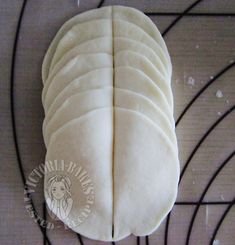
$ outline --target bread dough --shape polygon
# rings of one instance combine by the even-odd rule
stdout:
[[[135,40],[136,41],[143,43],[153,50],[156,54],[161,60],[168,72],[169,76],[171,76],[172,72],[172,66],[166,56],[167,56],[162,49],[161,46],[142,29],[138,26],[129,22],[122,20],[114,20],[113,23],[113,27],[114,37],[123,37]]]
[[[88,54],[80,55],[76,57],[67,63],[65,67],[60,70],[51,82],[50,84],[46,84],[43,89],[42,95],[42,99],[43,105],[50,106],[54,99],[63,88],[69,83],[80,76],[81,76],[92,70],[102,68],[108,67],[112,67],[113,65],[113,60],[112,56],[105,53],[97,53],[93,54]]]
[[[170,76],[171,76],[172,72],[172,67],[170,59],[165,43],[156,27],[149,18],[139,11],[135,9],[130,7],[114,6],[110,6],[97,9],[91,10],[81,14],[75,16],[66,22],[60,29],[57,33],[55,37],[50,45],[48,50],[44,58],[42,69],[42,77],[43,83],[45,83],[51,66],[51,62],[58,45],[60,41],[75,25],[86,22],[94,20],[106,19],[110,19],[114,18],[113,25],[115,32],[115,37],[120,35],[116,35],[119,33],[135,40],[145,43],[155,51],[157,55],[159,55],[164,64],[165,64]],[[129,32],[132,32],[132,37],[129,36]]]
[[[73,120],[62,127],[52,136],[50,144],[47,150],[46,161],[63,160],[65,163],[74,162],[87,171],[94,185],[95,201],[92,207],[92,211],[87,219],[78,226],[72,226],[62,217],[58,217],[73,230],[83,235],[92,239],[103,240],[112,240],[112,201],[113,197],[112,188],[112,138],[113,132],[112,123],[113,117],[112,108],[93,111],[78,119]],[[74,219],[79,216],[79,211],[81,208],[81,202],[83,200],[83,196],[79,195],[80,183],[71,179],[71,191],[73,202],[73,211],[69,214],[68,219]],[[44,178],[45,196],[49,208],[51,208],[50,203],[48,203],[48,196],[46,191],[48,179],[52,176],[46,173]]]
[[[146,97],[154,103],[167,117],[173,129],[174,127],[174,120],[164,94],[161,91],[151,79],[150,79],[140,70],[130,67],[117,67],[115,70],[115,87],[128,90],[133,91]],[[94,88],[101,83],[107,86],[112,86],[113,73],[110,67],[104,69],[96,70],[87,74],[79,79],[79,78],[72,82],[57,96],[47,112],[44,120],[43,127],[44,129],[48,122],[65,100],[71,96]]]
[[[69,165],[74,163],[79,165],[80,169],[85,169],[85,180],[89,175],[89,181],[91,193],[89,197],[84,194],[88,182],[83,184],[79,178],[79,171],[70,181],[70,191],[64,186],[64,192],[69,198],[66,202],[60,201],[72,212],[58,211],[58,206],[50,193],[53,174],[45,168],[44,190],[46,202],[51,212],[73,230],[89,238],[104,241],[117,241],[131,234],[138,236],[149,235],[156,229],[172,208],[176,198],[179,175],[178,149],[173,116],[173,97],[171,87],[172,66],[166,45],[158,30],[149,18],[139,11],[132,8],[119,6],[111,6],[92,10],[74,17],[62,26],[53,40],[44,58],[42,69],[43,87],[42,100],[46,116],[43,125],[44,140],[47,147],[46,164],[61,161]],[[55,177],[61,179],[66,177],[67,173],[64,169],[60,175]],[[75,219],[82,219],[80,225],[72,225]],[[89,209],[89,214],[83,219],[83,213]],[[55,170],[58,175],[61,170]]]
[[[134,68],[130,66],[122,66],[118,67],[118,65],[115,69],[115,87],[118,88],[127,89],[140,94],[148,98],[162,110],[168,118],[174,128],[174,119],[172,114],[172,110],[169,105],[165,96],[158,86],[143,72],[141,70]]]
[[[156,26],[148,16],[144,14],[140,11],[134,8],[121,6],[114,6],[113,9],[113,20],[123,20],[134,24],[142,29],[150,36],[155,40],[155,42],[159,44],[165,55],[171,67],[171,62],[168,50],[160,32],[159,31]]]
[[[133,67],[144,72],[151,80],[155,82],[155,83],[161,90],[165,96],[171,109],[171,112],[173,112],[173,96],[172,91],[170,86],[155,67],[153,66],[149,60],[142,55],[135,52],[129,51],[121,51],[117,53],[116,54],[114,58],[115,60],[115,67],[124,66],[128,66]]]
[[[90,111],[100,108],[105,107],[112,107],[113,103],[113,87],[103,87],[105,88],[89,90],[85,92],[80,92],[66,99],[49,121],[47,120],[43,125],[43,131],[44,139],[46,146],[48,145],[52,134],[65,124],[73,119],[78,118]],[[149,118],[152,122],[157,124],[161,128],[163,129],[166,134],[170,139],[176,147],[177,152],[177,143],[176,138],[174,133],[174,129],[170,123],[169,119],[165,116],[161,109],[152,103],[148,98],[137,93],[132,92],[129,90],[116,88],[114,92],[114,101],[115,107],[119,107],[132,110],[141,113]]]
[[[100,38],[92,39],[76,46],[63,54],[61,59],[53,66],[52,64],[50,74],[49,72],[48,82],[50,82],[59,70],[63,68],[66,64],[68,62],[75,57],[80,54],[93,53],[107,53],[112,55],[113,49],[113,42],[111,37],[102,37]],[[120,37],[115,37],[114,40],[114,53],[124,50],[134,51],[143,55],[150,60],[153,64],[166,79],[170,84],[170,78],[168,73],[160,59],[153,50],[146,45],[142,43],[138,42],[133,39],[126,38]]]
[[[94,183],[95,189],[95,202],[91,214],[81,225],[70,228],[79,233],[90,238],[104,241],[119,240],[130,234],[141,236],[148,235],[155,230],[173,206],[177,192],[177,186],[179,174],[179,165],[177,156],[170,141],[166,137],[161,129],[153,123],[146,117],[139,113],[129,110],[119,108],[115,108],[115,129],[114,164],[112,169],[112,108],[103,108],[89,113],[64,125],[53,135],[47,152],[46,161],[52,161],[55,159],[62,159],[66,162],[70,161],[79,163],[82,167],[86,168]],[[112,170],[114,175],[114,192],[112,192]],[[46,173],[45,180],[45,187],[50,176]],[[76,205],[78,196],[73,195],[73,201]],[[114,236],[112,239],[112,222],[114,225]],[[75,182],[74,189],[79,189]],[[74,209],[78,212],[79,206]],[[125,188],[122,187],[125,182]],[[79,214],[74,213],[75,216]],[[61,218],[66,223],[67,222]]]
[[[57,110],[67,98],[80,92],[82,92],[86,91],[90,89],[96,89],[108,86],[112,86],[113,84],[113,69],[111,68],[101,68],[103,69],[99,69],[93,70],[78,78],[69,83],[54,99],[53,102],[49,108],[45,105],[45,111],[46,115],[45,116],[44,123],[48,123],[46,122],[54,115]]]
[[[115,109],[115,139],[114,162],[114,236],[114,240],[118,240],[132,234],[139,236],[149,235],[158,227],[160,223],[166,216],[173,206],[176,198],[179,173],[179,164],[177,156],[170,141],[165,136],[162,130],[141,114],[123,109]]]
[[[111,55],[112,55],[113,50],[112,43],[112,38],[110,37],[102,37],[100,38],[92,39],[88,41],[86,41],[76,46],[62,55],[62,58],[55,65],[51,67],[51,70],[49,74],[48,80],[51,81],[53,78],[59,71],[61,69],[72,59],[79,55],[83,54],[100,53],[107,53]]]
[[[112,107],[113,103],[113,87],[107,87],[103,88],[90,90],[76,94],[66,99],[56,112],[48,123],[43,125],[43,132],[44,140],[47,147],[50,140],[52,134],[65,124],[70,121],[74,119],[78,118],[90,111],[100,108],[105,107]]]
[[[153,50],[143,43],[138,42],[132,39],[120,37],[116,37],[115,39],[114,37],[114,55],[118,52],[123,50],[132,51],[143,55],[151,61],[152,63],[166,79],[170,84],[170,78],[168,73],[161,60],[160,59]]]
[[[59,42],[51,62],[51,67],[52,67],[60,60],[64,53],[65,53],[73,48],[79,44],[89,40],[94,39],[101,37],[108,37],[112,38],[112,23],[111,19],[101,19],[99,20],[94,20],[78,24],[78,25],[73,26]],[[83,35],[80,34],[83,33]]]
[[[160,108],[154,104],[151,100],[144,96],[138,93],[133,92],[129,90],[123,89],[117,89],[116,87],[115,92],[115,107],[126,109],[130,110],[135,111],[145,116],[160,128],[161,128],[166,135],[172,143],[173,144],[176,151],[176,153],[178,149],[177,145],[177,141],[175,133],[175,127],[171,125],[170,121],[169,120]]]
[[[42,68],[42,80],[44,84],[48,76],[50,67],[51,67],[51,61],[56,50],[59,42],[63,37],[74,25],[85,22],[98,19],[111,19],[112,15],[112,8],[110,7],[102,7],[104,8],[90,10],[88,11],[75,16],[67,21],[65,23],[59,30],[50,45],[47,51],[43,61]]]

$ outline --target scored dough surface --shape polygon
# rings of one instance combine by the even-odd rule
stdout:
[[[117,31],[122,34],[124,32],[127,38],[129,36],[128,32],[133,32],[132,38],[139,41],[144,42],[149,46],[154,49],[161,58],[166,66],[170,76],[172,72],[172,67],[170,59],[165,43],[156,27],[152,22],[147,16],[143,16],[143,13],[130,7],[114,6],[110,7],[104,7],[100,9],[91,10],[76,16],[67,21],[60,29],[53,40],[45,56],[42,67],[42,74],[43,84],[46,80],[50,69],[53,56],[56,51],[59,42],[69,31],[74,26],[81,23],[90,21],[94,20],[105,19],[109,19],[114,18],[113,23],[114,30],[115,32],[114,36],[120,36],[116,34],[116,30]],[[126,27],[129,23],[133,30],[127,30]],[[155,42],[151,39],[155,39]],[[158,41],[160,44],[159,46]]]
[[[71,227],[74,231],[91,238],[101,240],[119,240],[130,234],[141,235],[148,235],[156,228],[172,207],[177,193],[177,184],[179,172],[179,164],[174,150],[171,143],[164,134],[162,130],[144,116],[139,113],[129,110],[119,108],[115,108],[115,116],[116,120],[115,124],[114,175],[114,198],[111,188],[111,176],[112,157],[110,153],[112,146],[112,108],[106,108],[95,110],[77,119],[72,120],[59,129],[52,137],[47,153],[46,160],[62,159],[66,161],[73,161],[77,162],[86,168],[94,182],[96,199],[93,209],[93,214],[86,219],[82,224],[77,227]],[[112,224],[112,214],[111,199],[114,199],[114,238],[112,239],[109,226]],[[101,214],[102,216],[102,223],[97,226],[99,220]],[[49,176],[45,175],[45,184]],[[168,195],[163,195],[162,191],[168,193]],[[127,146],[122,145],[124,140]],[[135,152],[141,152],[138,156]],[[147,191],[144,185],[148,185]],[[125,182],[126,187],[122,188]],[[98,230],[93,230],[95,226]],[[105,183],[102,178],[106,179]],[[133,140],[136,144],[132,144]],[[150,214],[148,210],[152,210]]]
[[[72,120],[80,117],[90,111],[105,107],[111,107],[113,103],[113,92],[112,87],[103,87],[105,88],[89,90],[85,92],[81,92],[74,95],[66,99],[49,121],[43,125],[43,133],[46,146],[49,144],[51,136],[56,131],[65,124]],[[160,108],[155,105],[146,97],[134,92],[124,89],[115,88],[115,103],[114,101],[115,107],[120,107],[139,112],[147,117],[154,123],[164,130],[165,134],[169,137],[175,147],[177,152],[177,141],[171,125],[168,118],[162,112]]]
[[[85,169],[91,178],[94,189],[94,201],[91,212],[79,226],[72,226],[70,221],[76,217],[80,217],[81,205],[85,204],[82,194],[82,186],[72,178],[71,193],[73,207],[67,218],[56,211],[48,195],[48,184],[53,173],[46,172],[44,180],[44,193],[47,204],[50,210],[69,227],[76,232],[89,238],[104,241],[118,241],[131,234],[138,236],[150,235],[160,224],[172,208],[176,199],[180,167],[179,169],[178,149],[173,114],[174,106],[171,85],[172,65],[166,45],[159,31],[151,19],[138,10],[129,7],[119,6],[109,6],[98,9],[91,10],[73,17],[62,26],[53,40],[44,58],[42,69],[42,76],[44,87],[42,93],[42,101],[45,113],[45,118],[43,122],[43,135],[47,150],[46,161],[62,160],[69,163],[73,162]]]
[[[47,82],[51,83],[50,82],[59,70],[65,66],[67,62],[68,62],[75,57],[80,54],[93,53],[107,53],[112,55],[113,49],[112,45],[113,45],[111,37],[100,37],[102,38],[97,38],[86,41],[78,45],[66,52],[62,54],[61,58],[56,64],[51,66],[51,70]],[[112,40],[114,40],[114,54],[120,51],[127,50],[139,53],[143,55],[151,61],[152,63],[166,79],[170,82],[170,78],[168,73],[160,59],[153,50],[143,43],[135,41],[134,39],[120,37],[116,37]]]

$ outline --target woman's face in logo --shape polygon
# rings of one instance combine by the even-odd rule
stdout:
[[[54,184],[53,182],[52,189],[52,194],[55,199],[60,199],[64,197],[66,190],[65,186],[63,182],[55,182]]]

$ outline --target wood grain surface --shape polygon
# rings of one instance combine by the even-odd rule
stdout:
[[[132,236],[115,244],[121,245],[128,244],[181,245],[185,244],[202,245],[210,244],[219,245],[235,245],[235,209],[234,205],[235,191],[235,109],[235,0],[203,0],[195,6],[172,26],[164,36],[172,58],[173,68],[172,86],[175,100],[175,119],[177,120],[186,108],[185,114],[180,119],[177,124],[176,130],[178,138],[181,167],[183,173],[179,188],[179,193],[177,202],[166,223],[166,219],[157,231],[147,238],[137,238]],[[20,173],[19,162],[22,163],[22,169],[26,178],[33,169],[44,161],[45,149],[43,142],[41,128],[44,115],[41,101],[42,81],[40,76],[42,60],[50,42],[60,26],[68,19],[74,15],[89,9],[95,8],[100,5],[100,0],[81,0],[78,8],[76,0],[0,0],[0,115],[0,192],[1,196],[0,207],[0,244],[6,245],[23,244],[76,244],[96,245],[105,244],[82,237],[82,244],[75,233],[63,227],[45,231],[50,243],[46,242],[41,230],[26,211],[23,192],[24,187]],[[130,0],[106,0],[101,4],[106,5],[118,4],[135,7],[148,13],[162,33],[178,17],[195,1],[191,0],[148,0],[144,1]],[[37,188],[37,193],[33,201],[39,215],[43,216],[43,192],[41,183]],[[26,7],[21,12],[24,2]],[[223,97],[217,96],[221,91]],[[20,30],[16,36],[18,25]]]

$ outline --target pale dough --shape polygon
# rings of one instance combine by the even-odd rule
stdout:
[[[103,8],[91,10],[75,16],[64,23],[64,24],[59,30],[51,43],[45,56],[43,61],[42,68],[42,78],[44,84],[46,80],[47,79],[53,56],[59,42],[68,31],[75,25],[80,23],[89,21],[97,19],[111,19],[112,15],[112,9],[109,7],[103,7]]]
[[[65,53],[73,48],[77,45],[84,42],[89,40],[94,39],[101,37],[108,37],[112,38],[112,21],[109,19],[101,19],[99,20],[94,20],[83,23],[73,26],[59,42],[55,53],[51,62],[52,67],[60,60],[64,53]],[[111,45],[112,43],[112,39],[110,39]],[[80,34],[83,33],[83,35]]]
[[[91,212],[79,226],[72,226],[70,222],[81,215],[81,204],[87,203],[83,198],[81,185],[75,178],[71,180],[71,196],[73,203],[73,208],[67,220],[61,213],[57,213],[48,193],[49,179],[54,176],[49,172],[45,171],[44,186],[45,199],[49,208],[60,219],[74,231],[89,238],[104,241],[117,241],[131,234],[138,236],[150,235],[160,224],[172,208],[176,199],[180,168],[179,167],[178,150],[173,113],[173,96],[171,86],[172,65],[166,45],[158,29],[150,19],[138,10],[129,7],[117,6],[110,6],[94,10],[75,16],[64,24],[60,29],[53,40],[44,58],[42,69],[42,77],[44,85],[42,98],[45,114],[43,125],[44,140],[47,148],[46,161],[52,162],[62,160],[67,163],[74,162],[86,170],[92,180],[94,199]]]
[[[53,102],[49,108],[45,105],[45,111],[46,115],[45,116],[44,123],[46,124],[48,120],[52,117],[57,110],[67,98],[80,92],[83,92],[90,89],[96,89],[108,86],[113,86],[113,69],[111,68],[103,68],[99,69],[93,70],[78,78],[77,78],[71,82],[55,97]]]
[[[114,18],[113,24],[114,30],[114,37],[116,37],[118,32],[121,34],[125,33],[126,37],[133,38],[137,41],[146,42],[147,45],[154,49],[157,55],[159,55],[164,64],[165,64],[170,76],[172,72],[172,67],[170,59],[165,43],[156,27],[149,18],[139,11],[133,8],[128,7],[116,6],[111,7],[104,7],[100,9],[91,10],[76,16],[67,21],[60,29],[57,33],[51,44],[45,56],[42,67],[42,74],[43,84],[46,80],[51,66],[51,62],[58,45],[61,39],[76,25],[86,22],[94,20],[106,19],[110,19]],[[129,36],[129,32],[133,32],[132,37]],[[155,39],[155,41],[151,39]]]
[[[171,143],[167,138],[162,130],[141,114],[123,109],[118,109],[115,109],[115,130],[114,171],[114,240],[118,240],[132,234],[139,236],[149,235],[156,229],[172,208],[176,199],[179,174],[179,165],[178,158]]]
[[[166,135],[173,144],[176,151],[178,150],[177,141],[175,133],[175,127],[171,125],[170,121],[169,120],[161,109],[157,106],[147,97],[144,96],[138,93],[133,92],[129,90],[123,89],[115,89],[115,107],[118,107],[138,112],[149,118],[154,124],[158,125],[158,127],[162,129]]]
[[[114,54],[120,51],[124,50],[128,50],[136,52],[141,54],[148,58],[164,77],[170,82],[170,78],[168,73],[162,62],[153,50],[143,43],[138,42],[133,39],[126,38],[120,37],[114,37],[114,44],[111,37],[102,37],[100,38],[92,39],[78,45],[66,52],[62,54],[62,58],[53,66],[51,66],[51,70],[48,78],[48,82],[50,82],[59,70],[68,62],[75,57],[80,54],[91,53],[100,53],[98,52],[107,53],[112,55],[113,49],[114,45]]]
[[[114,6],[113,9],[113,19],[116,20],[120,20],[120,19],[134,24],[138,26],[146,32],[150,36],[155,40],[155,42],[159,44],[164,52],[165,55],[171,67],[171,62],[168,50],[160,32],[159,31],[156,26],[148,16],[144,14],[140,11],[134,8],[121,6]]]
[[[156,84],[161,90],[165,96],[167,100],[172,112],[173,112],[173,96],[172,91],[170,86],[164,78],[160,73],[147,58],[142,55],[132,51],[121,51],[117,53],[116,52],[114,59],[115,67],[124,66],[128,66],[133,67],[144,72],[150,79],[156,83]]]
[[[100,38],[92,39],[76,46],[62,55],[62,58],[55,65],[51,67],[51,70],[49,74],[48,81],[51,81],[53,78],[59,71],[61,69],[72,59],[79,55],[83,54],[98,53],[107,53],[111,55],[112,55],[113,50],[112,43],[112,38],[110,37],[102,37]]]
[[[103,88],[90,90],[76,94],[66,99],[56,112],[51,119],[46,125],[44,123],[43,132],[44,140],[47,147],[50,140],[52,134],[65,124],[70,121],[74,119],[78,118],[90,111],[100,108],[105,107],[112,107],[113,103],[113,87],[107,87]]]
[[[165,113],[173,128],[174,126],[174,119],[172,115],[171,110],[164,95],[157,85],[147,76],[140,70],[130,67],[115,67],[115,88],[127,89],[137,93],[141,94],[149,99]],[[70,83],[61,92],[54,100],[52,104],[49,108],[49,112],[45,103],[45,109],[47,113],[44,121],[44,125],[46,125],[48,121],[65,100],[70,96],[76,94],[76,93],[85,91],[93,88],[101,83],[112,86],[113,73],[111,69],[107,68],[104,69],[96,70],[87,74],[86,75],[76,79],[75,86],[74,81]],[[97,85],[94,83],[97,82]]]
[[[89,90],[85,92],[80,92],[66,99],[63,103],[53,115],[50,120],[43,124],[43,131],[44,139],[46,146],[48,145],[52,134],[65,124],[73,119],[78,118],[90,111],[100,108],[105,107],[112,107],[113,103],[113,91],[112,87],[103,87],[105,88]],[[170,123],[169,119],[165,116],[161,109],[155,105],[146,97],[128,90],[124,89],[115,88],[114,94],[114,101],[115,107],[119,107],[128,109],[139,112],[146,116],[152,121],[162,128],[166,134],[171,140],[176,147],[177,145],[177,141],[174,133],[174,129]]]
[[[156,54],[153,50],[143,43],[135,41],[134,39],[125,38],[121,37],[118,37],[114,38],[114,54],[120,51],[127,50],[142,54],[143,55],[150,60],[153,64],[159,71],[167,80],[170,84],[170,79],[169,75],[160,58]]]
[[[115,129],[114,164],[112,169],[112,119],[113,108],[105,108],[93,111],[77,119],[72,120],[59,129],[52,137],[47,153],[46,160],[62,159],[65,161],[73,161],[85,168],[93,180],[95,188],[95,203],[91,215],[80,225],[76,227],[70,227],[75,231],[90,238],[104,241],[119,240],[131,234],[140,236],[147,235],[154,231],[173,206],[177,192],[177,186],[179,175],[179,164],[178,159],[171,142],[167,138],[162,130],[147,118],[139,113],[129,110],[119,108],[115,108]],[[112,192],[112,171],[113,169],[114,173],[114,192]],[[114,237],[111,236],[112,221],[114,225]],[[45,185],[49,177],[46,173],[45,180]],[[79,196],[74,195],[74,204]],[[125,188],[122,187],[125,182]]]
[[[52,136],[50,145],[47,150],[46,161],[63,160],[67,163],[71,161],[77,164],[87,171],[93,182],[95,190],[95,201],[92,207],[92,211],[88,218],[79,226],[69,227],[73,230],[83,235],[92,239],[103,240],[112,240],[112,202],[113,198],[112,187],[112,144],[113,130],[112,125],[113,115],[112,108],[106,109],[93,111],[78,119],[72,121],[62,127]],[[71,190],[73,199],[73,207],[74,213],[68,218],[76,218],[81,207],[80,202],[81,197],[77,193],[80,188],[80,183],[77,181],[72,183],[73,189]],[[44,183],[45,189],[50,175],[45,174]],[[69,225],[66,221],[59,217],[65,224]],[[45,195],[47,201],[47,194],[45,190]]]
[[[83,54],[79,55],[73,59],[68,62],[65,67],[62,68],[56,75],[49,85],[48,84],[48,83],[44,86],[42,94],[42,99],[43,105],[50,106],[54,99],[58,94],[68,83],[72,81],[78,77],[83,75],[86,73],[95,69],[103,68],[108,67],[112,67],[113,65],[113,60],[112,56],[105,53],[97,53],[95,54]]]
[[[172,114],[172,110],[167,101],[167,99],[160,88],[159,88],[157,84],[152,81],[142,70],[137,69],[130,66],[122,66],[118,67],[118,65],[115,69],[115,87],[118,88],[127,89],[140,94],[148,98],[162,110],[168,118],[172,125],[173,127],[174,125],[174,119]]]

